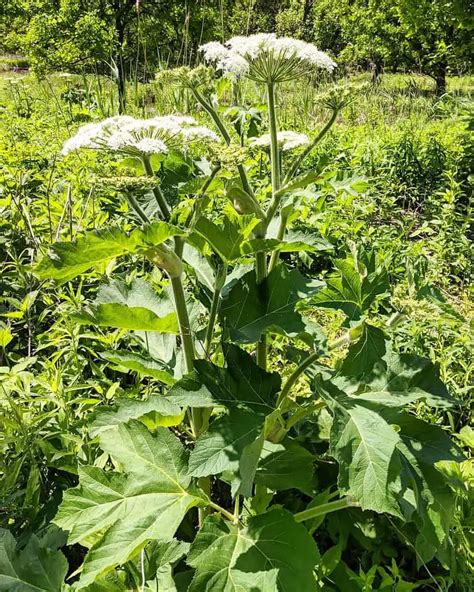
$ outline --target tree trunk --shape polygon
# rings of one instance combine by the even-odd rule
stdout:
[[[303,38],[311,41],[312,33],[312,16],[313,0],[305,0],[304,3],[302,19],[302,24]]]
[[[377,85],[380,81],[380,77],[382,73],[382,65],[377,61],[375,61],[371,63],[371,81],[373,85]]]
[[[438,97],[446,93],[447,82],[446,82],[447,68],[445,64],[441,64],[439,68],[434,77],[436,83],[436,87],[435,92]]]

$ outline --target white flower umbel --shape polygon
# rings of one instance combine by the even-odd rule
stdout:
[[[74,150],[85,148],[117,152],[132,156],[137,156],[168,153],[169,148],[178,147],[185,147],[187,143],[201,140],[214,142],[219,140],[218,136],[211,130],[204,126],[200,126],[194,118],[188,116],[168,115],[142,120],[127,116],[121,116],[110,118],[96,124],[89,124],[81,127],[76,135],[65,143],[61,153],[67,154]]]
[[[260,82],[273,83],[291,80],[310,73],[315,70],[322,69],[331,72],[336,66],[335,62],[326,54],[313,45],[300,40],[287,37],[278,37],[274,34],[254,34],[248,37],[240,36],[233,37],[224,44],[213,42],[205,44],[200,47],[206,61],[214,65],[225,73],[238,77],[244,76]]]
[[[277,139],[280,150],[287,151],[308,145],[310,142],[309,137],[305,134],[292,131],[280,131],[277,135]],[[251,139],[251,146],[258,148],[263,148],[268,149],[271,145],[271,134],[265,134],[261,136]]]

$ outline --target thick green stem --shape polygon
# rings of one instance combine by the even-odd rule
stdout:
[[[289,216],[288,213],[282,213],[280,219],[279,227],[277,233],[276,238],[281,241],[284,237]],[[280,255],[278,251],[274,251],[271,255],[269,264],[268,269],[269,274],[276,264],[278,260]]]
[[[153,188],[153,193],[160,209],[164,219],[169,221],[171,214],[170,209],[162,192],[160,188],[157,186]],[[144,169],[147,175],[153,177],[154,173],[149,156],[145,155],[142,158],[142,160]]]
[[[144,223],[149,223],[150,221],[148,217],[141,207],[138,202],[132,194],[127,192],[125,195],[126,199],[128,203],[141,219]]]
[[[319,352],[315,352],[307,357],[294,371],[287,380],[281,391],[277,401],[277,407],[282,407],[284,403],[287,399],[292,388],[304,372],[322,356]],[[344,344],[349,343],[353,340],[349,331],[340,338],[336,340],[329,346],[328,350],[336,349]]]
[[[217,112],[210,103],[205,100],[205,99],[196,88],[191,88],[192,91],[196,99],[210,116],[218,129],[227,145],[231,144],[231,137],[224,123]],[[243,165],[239,164],[237,167],[243,188],[249,195],[253,196],[253,192],[248,179],[246,171]]]
[[[223,264],[220,268],[217,275],[213,298],[211,304],[210,314],[205,339],[205,352],[206,356],[210,356],[210,350],[212,343],[212,339],[213,335],[218,312],[219,311],[221,291],[225,283],[225,280],[227,276],[227,264]]]
[[[267,339],[266,335],[261,335],[259,342],[257,344],[256,352],[256,356],[257,364],[265,370],[267,366]],[[263,252],[261,253],[257,253],[256,256],[255,268],[257,284],[260,284],[265,278],[267,274],[266,254]]]
[[[351,497],[347,497],[335,501],[322,504],[298,513],[294,515],[295,522],[301,522],[312,519],[319,516],[350,507],[358,506]]]
[[[185,358],[186,368],[188,372],[192,372],[194,368],[194,363],[195,355],[194,346],[189,318],[187,310],[185,295],[181,279],[181,277],[173,277],[171,281],[175,303],[175,307],[178,319],[182,344]]]
[[[269,119],[270,143],[271,169],[272,193],[274,197],[280,188],[281,181],[280,176],[280,162],[278,140],[278,133],[275,98],[275,87],[274,83],[268,83],[267,88],[268,113]]]

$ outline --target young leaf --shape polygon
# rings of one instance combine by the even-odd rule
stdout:
[[[201,504],[203,500],[191,491],[187,465],[187,455],[178,439],[165,428],[158,428],[153,436],[141,423],[134,421],[103,432],[100,436],[100,445],[123,469],[126,473],[106,472],[94,467],[85,467],[79,470],[80,480],[79,486],[66,492],[55,522],[69,532],[69,544],[80,543],[91,548],[85,559],[81,578],[78,588],[83,588],[115,567],[131,559],[151,540],[171,541],[184,516],[191,507]]]
[[[271,272],[261,283],[257,284],[255,272],[251,271],[240,278],[223,298],[221,312],[225,325],[229,328],[231,339],[244,343],[253,343],[258,341],[262,333],[272,330],[293,336],[305,330],[305,325],[300,315],[296,310],[296,305],[301,299],[309,296],[318,290],[321,285],[318,281],[304,278],[297,269],[288,270],[282,263],[274,268]]]
[[[274,508],[264,514],[250,518],[246,527],[242,528],[221,521],[213,517],[207,519],[192,545],[188,557],[188,563],[196,570],[188,592],[246,592],[250,590],[258,592],[314,592],[316,585],[313,572],[320,556],[314,541],[303,526],[296,523],[289,512],[280,508]]]
[[[58,550],[64,543],[61,537],[48,535],[40,540],[36,535],[32,535],[24,549],[16,551],[16,541],[9,531],[0,529],[0,591],[5,592],[61,592],[63,588],[63,582],[68,570],[68,563],[63,554]]]
[[[351,258],[344,260],[336,260],[334,264],[338,272],[326,280],[326,287],[321,290],[313,297],[312,302],[318,306],[341,309],[351,321],[359,319],[363,312],[368,311],[375,298],[385,293],[389,288],[388,278],[385,269],[376,266],[375,255],[372,254],[364,258],[364,262],[356,262]]]
[[[39,263],[35,269],[35,273],[42,279],[55,279],[61,281],[67,281],[104,263],[114,258],[138,252],[144,249],[161,244],[173,236],[184,235],[183,231],[165,222],[155,222],[128,233],[117,227],[108,228],[96,231],[91,231],[72,242],[56,243],[51,246],[49,252]]]

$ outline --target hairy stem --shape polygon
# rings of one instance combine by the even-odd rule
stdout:
[[[256,353],[256,359],[257,363],[261,368],[266,369],[267,365],[267,336],[263,334],[257,344]],[[260,284],[265,278],[267,274],[267,269],[266,254],[263,252],[256,254],[255,270],[256,274],[256,278],[257,284]]]
[[[282,213],[280,217],[280,221],[279,226],[277,233],[276,238],[281,241],[284,237],[289,216],[288,212],[284,214]],[[273,251],[271,255],[270,260],[268,267],[268,272],[270,273],[276,264],[278,260],[280,255],[278,251]]]

